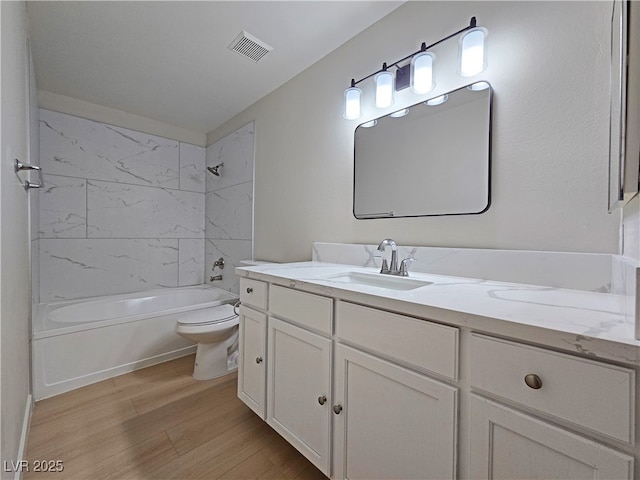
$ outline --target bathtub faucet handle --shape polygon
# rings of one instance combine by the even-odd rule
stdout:
[[[225,262],[224,261],[223,257],[220,257],[218,260],[214,261],[212,269],[213,270],[217,267],[221,268],[219,269],[224,269]]]

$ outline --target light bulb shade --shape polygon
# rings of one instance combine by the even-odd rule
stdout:
[[[481,91],[486,89],[490,87],[489,83],[481,81],[482,82],[477,82],[470,85],[467,88],[472,91]]]
[[[392,73],[387,71],[382,71],[375,76],[375,106],[378,108],[386,108],[390,106],[394,103],[393,93],[394,89],[394,77]]]
[[[360,118],[361,114],[361,96],[362,92],[359,88],[355,87],[351,87],[346,89],[344,93],[344,118],[348,120],[352,120]]]
[[[485,50],[485,43],[486,29],[479,27],[469,31],[461,38],[460,47],[460,75],[464,77],[468,77],[476,75],[483,71],[486,67]]]
[[[435,87],[435,83],[433,81],[433,64],[434,54],[427,52],[421,52],[414,56],[411,61],[410,82],[412,92],[416,94],[422,94],[427,93]]]
[[[439,96],[432,99],[428,100],[424,103],[429,106],[435,106],[440,105],[444,103],[448,100],[448,94],[444,94]]]
[[[409,110],[408,108],[404,108],[404,109],[397,111],[389,115],[390,117],[395,118],[400,118],[405,116],[409,114]]]

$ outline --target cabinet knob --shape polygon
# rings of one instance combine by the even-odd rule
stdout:
[[[325,395],[318,397],[318,402],[320,405],[324,405],[325,404],[327,399]]]
[[[246,290],[247,294],[251,294],[253,292],[253,288],[252,287],[248,287]]]
[[[333,406],[333,410],[335,414],[340,414],[343,409],[343,407],[339,404],[337,404]]]
[[[257,357],[256,358],[256,363],[258,364],[262,363],[263,359],[263,358],[259,356]]]
[[[533,389],[540,389],[542,386],[542,382],[539,376],[534,374],[529,374],[524,377],[524,380],[527,386]]]

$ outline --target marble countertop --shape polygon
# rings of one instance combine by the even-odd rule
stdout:
[[[378,269],[320,262],[302,262],[285,264],[268,264],[251,267],[238,267],[235,272],[241,277],[260,280],[309,292],[450,324],[573,352],[586,356],[640,365],[640,341],[634,338],[634,328],[621,313],[623,300],[620,295],[431,274],[423,273],[411,273],[409,278],[432,283],[426,286],[405,291],[345,282],[339,275],[352,272],[379,275]]]

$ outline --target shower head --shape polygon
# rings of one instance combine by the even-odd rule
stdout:
[[[219,172],[219,168],[221,168],[224,164],[225,163],[220,163],[220,164],[213,166],[206,167],[209,172],[216,176],[220,176],[221,172]]]

